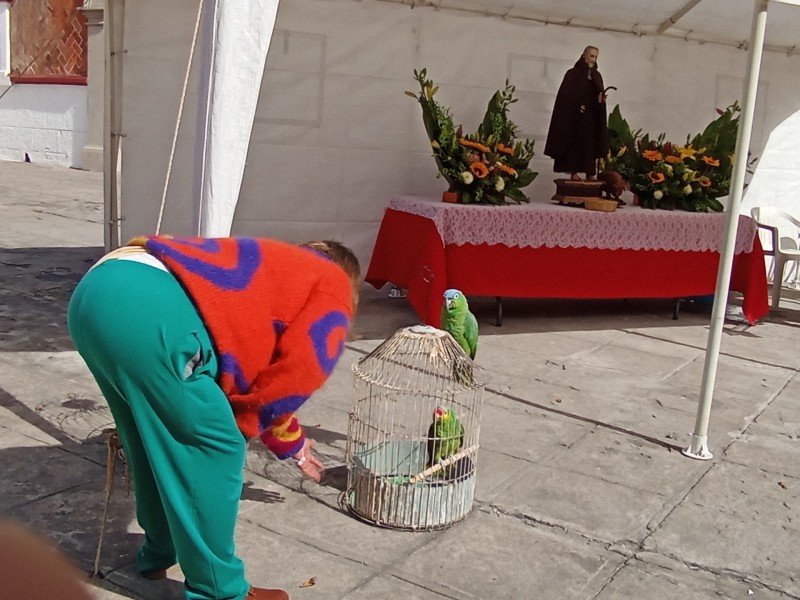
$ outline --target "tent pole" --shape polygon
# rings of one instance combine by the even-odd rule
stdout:
[[[125,0],[109,0],[105,3],[104,20],[104,32],[105,48],[103,148],[104,196],[104,247],[107,252],[121,245],[123,215],[119,189],[120,157],[122,133],[121,128],[121,88]]]
[[[767,18],[768,0],[755,0],[747,67],[744,89],[745,93],[741,113],[737,137],[730,198],[720,260],[705,361],[700,400],[690,446],[682,451],[684,455],[695,459],[708,460],[714,457],[707,447],[707,436],[710,412],[718,362],[734,254],[740,207],[742,199],[754,112]]]
[[[659,36],[665,32],[675,24],[681,18],[693,8],[699,4],[703,0],[690,0],[686,5],[670,17],[660,25],[656,32]]]

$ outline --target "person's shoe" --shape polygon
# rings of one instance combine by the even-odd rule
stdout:
[[[289,600],[289,596],[285,591],[277,589],[266,589],[254,587],[251,587],[246,597],[247,600]]]
[[[144,571],[140,572],[141,576],[149,580],[159,580],[167,578],[167,568],[164,569],[160,569],[148,571]]]

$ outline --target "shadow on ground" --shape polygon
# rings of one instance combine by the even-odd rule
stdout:
[[[80,279],[103,253],[102,247],[32,248],[0,249],[0,277],[5,284],[0,291],[0,351],[61,351],[74,349],[66,327],[66,311],[70,296]],[[626,329],[642,327],[676,327],[708,324],[712,306],[682,302],[678,320],[673,319],[675,299],[540,299],[502,298],[502,327],[496,327],[497,309],[495,297],[470,297],[470,308],[478,319],[482,332],[491,335],[545,332],[582,331],[606,329]],[[405,299],[388,298],[389,285],[378,291],[368,284],[362,284],[360,301],[351,339],[386,339],[399,329],[422,322]],[[777,319],[798,322],[792,311],[782,310]],[[785,299],[789,301],[800,292],[785,289]]]
[[[701,326],[710,322],[711,304],[681,301],[677,320],[673,319],[676,305],[676,299],[546,299],[502,298],[502,326],[497,326],[497,303],[494,297],[471,296],[469,300],[471,310],[477,317],[481,333],[488,335],[502,335],[541,332],[556,332],[663,327]],[[386,339],[400,328],[418,324],[420,320],[406,299],[389,297],[389,284],[379,291],[364,283],[352,337],[354,339]]]
[[[66,325],[66,307],[73,291],[81,277],[103,253],[103,249],[98,247],[40,248],[25,248],[0,249],[0,280],[4,281],[0,294],[0,351],[61,351],[74,349]]]

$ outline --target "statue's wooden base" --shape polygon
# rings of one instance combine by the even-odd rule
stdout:
[[[577,181],[569,179],[555,179],[556,187],[556,193],[552,199],[564,204],[572,204],[583,205],[587,198],[600,198],[605,182],[601,181]]]

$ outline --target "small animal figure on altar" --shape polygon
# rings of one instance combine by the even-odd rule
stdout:
[[[616,200],[619,206],[627,205],[625,201],[620,198],[626,187],[626,183],[622,176],[617,171],[604,170],[598,174],[598,180],[604,182],[602,190],[606,198],[610,199],[612,198]]]
[[[457,453],[463,445],[464,437],[464,427],[454,412],[446,408],[437,407],[433,416],[433,421],[428,429],[427,456],[426,468],[432,467],[441,461]],[[451,469],[442,469],[442,475],[446,475]]]
[[[478,325],[476,317],[470,312],[466,296],[460,291],[456,289],[449,289],[444,292],[444,300],[441,312],[441,329],[448,332],[461,347],[470,358],[474,360],[477,351],[478,335]]]

